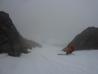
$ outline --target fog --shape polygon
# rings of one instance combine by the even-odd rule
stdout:
[[[76,35],[89,26],[94,26],[98,27],[98,7],[98,0],[0,0],[0,10],[8,12],[14,23],[19,32],[25,37],[29,39],[35,40],[36,41],[45,43],[49,44],[60,45],[64,45],[71,41],[74,37]]]

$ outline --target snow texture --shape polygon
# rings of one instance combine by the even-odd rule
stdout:
[[[0,74],[98,74],[98,65],[97,67],[98,61],[98,50],[82,51],[76,51],[71,55],[56,55],[60,53],[65,53],[61,51],[62,47],[49,45],[44,44],[42,48],[35,48],[30,52],[32,53],[27,54],[23,54],[20,58],[18,57],[12,57],[5,54],[0,54]]]

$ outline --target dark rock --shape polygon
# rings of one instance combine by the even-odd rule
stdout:
[[[78,50],[87,50],[98,49],[98,28],[94,27],[89,27],[75,37],[67,46],[68,47],[66,47],[62,50],[64,51],[68,54],[69,51],[70,53],[69,54],[73,53],[70,51],[75,50],[73,51]],[[74,46],[74,48],[70,48],[73,46]]]
[[[15,27],[10,17],[9,18],[9,14],[3,11],[0,11],[0,53],[8,53],[8,55],[13,56],[19,57],[22,53],[29,53],[28,49],[32,49],[32,47],[37,47],[42,46],[40,44],[35,42],[35,41],[28,40],[22,37]]]

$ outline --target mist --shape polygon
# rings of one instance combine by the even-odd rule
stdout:
[[[90,26],[94,26],[98,27],[98,7],[98,1],[96,0],[1,0],[0,3],[0,10],[8,12],[14,23],[19,32],[25,37],[29,39],[37,41],[41,43],[45,43],[55,45],[63,45],[67,44],[79,33],[86,28]]]

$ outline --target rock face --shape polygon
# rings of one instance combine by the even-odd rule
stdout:
[[[8,55],[17,57],[21,55],[23,53],[28,53],[28,49],[32,49],[32,47],[38,47],[36,46],[41,47],[41,45],[40,44],[35,42],[35,41],[28,40],[22,37],[15,27],[12,21],[9,16],[9,14],[3,11],[0,11],[0,53],[8,53]]]
[[[73,51],[78,50],[87,50],[98,49],[98,28],[94,27],[89,27],[75,37],[67,46],[68,47],[66,47],[62,50],[64,51],[68,54],[71,54]],[[72,47],[73,47],[73,48],[72,49]]]

